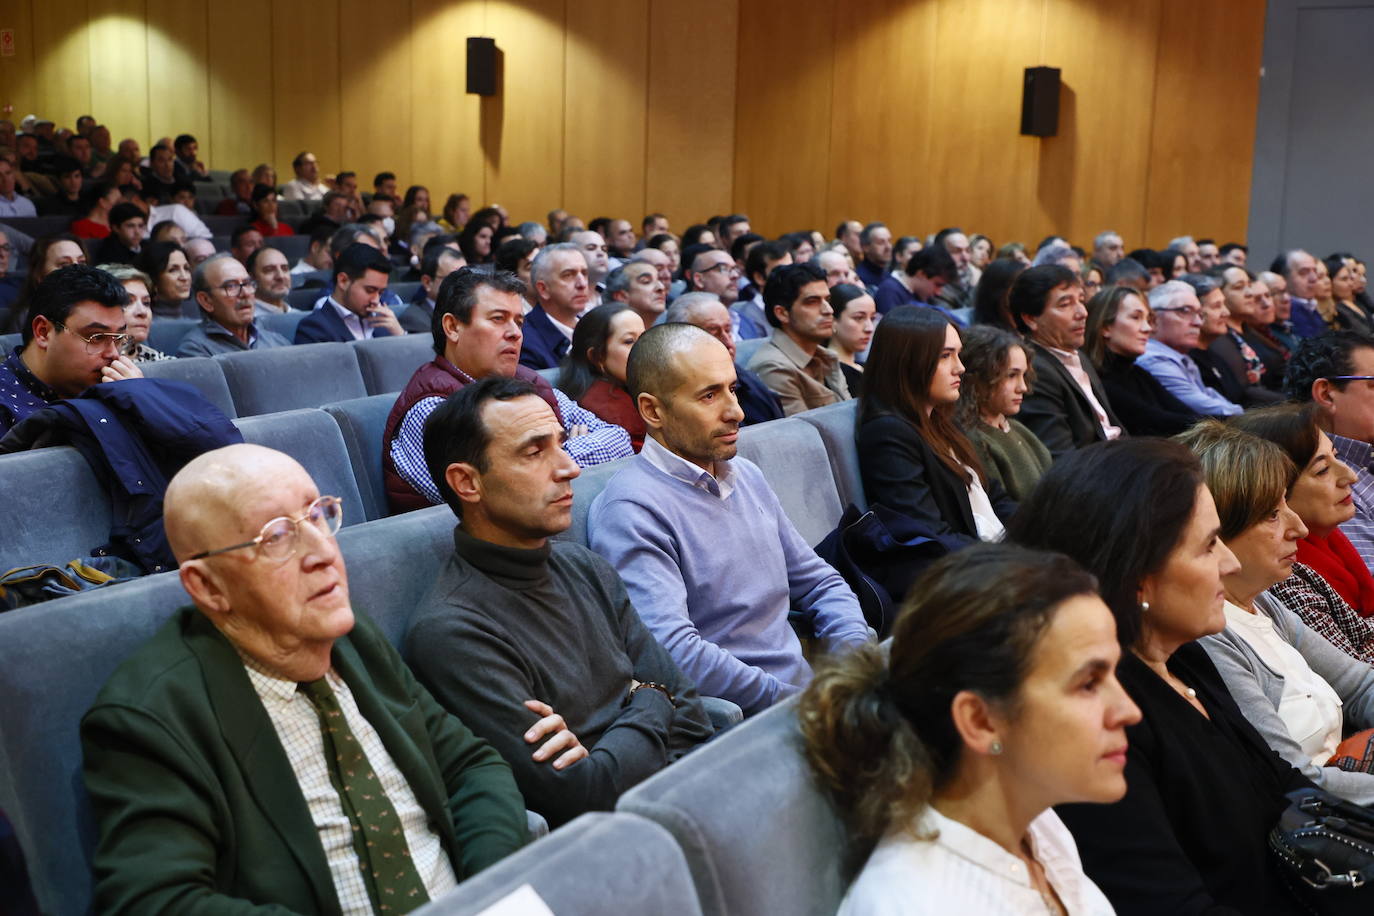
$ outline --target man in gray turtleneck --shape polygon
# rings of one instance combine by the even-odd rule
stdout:
[[[433,412],[425,425],[424,450],[430,474],[460,522],[454,533],[455,551],[413,618],[407,637],[408,658],[422,681],[448,710],[461,710],[465,724],[496,747],[510,765],[528,806],[557,826],[588,810],[611,810],[621,793],[713,736],[713,729],[695,688],[641,622],[616,571],[596,554],[576,544],[548,540],[571,526],[572,482],[580,470],[560,445],[565,434],[555,414],[528,381],[494,376],[464,387]]]

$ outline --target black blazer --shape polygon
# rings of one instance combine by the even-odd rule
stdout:
[[[536,306],[526,315],[523,327],[523,339],[519,363],[535,371],[557,368],[572,346],[566,335],[556,327],[541,306]]]
[[[940,460],[912,423],[896,414],[884,413],[865,421],[858,430],[857,441],[861,475],[865,493],[870,503],[878,503],[923,523],[935,534],[954,536],[970,543],[979,540],[965,482]],[[989,479],[984,486],[995,513],[1005,523],[1018,507],[995,479]]]
[[[1056,459],[1064,453],[1105,440],[1105,434],[1092,406],[1064,365],[1045,347],[1028,340],[1033,356],[1032,363],[1036,376],[1031,390],[1026,396],[1017,419],[1035,434]],[[1123,426],[1114,412],[1108,396],[1090,360],[1080,354],[1081,362],[1095,396],[1106,412],[1112,425]]]
[[[1134,436],[1172,436],[1185,430],[1202,418],[1167,391],[1149,372],[1136,365],[1131,359],[1107,351],[1101,373],[1101,379],[1114,408],[1121,418],[1127,432]]]
[[[298,323],[293,342],[297,344],[320,342],[351,342],[355,339],[348,327],[332,306],[327,301],[314,309]],[[373,337],[382,337],[391,336],[391,331],[378,327],[373,333]]]
[[[1208,350],[1218,361],[1226,366],[1232,375],[1244,388],[1244,406],[1260,406],[1281,402],[1285,398],[1280,392],[1256,385],[1252,386],[1248,384],[1245,361],[1238,346],[1229,334],[1223,334],[1209,345]]]

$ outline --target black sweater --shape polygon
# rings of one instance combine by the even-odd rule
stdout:
[[[1136,365],[1132,359],[1107,351],[1099,374],[1113,408],[1128,433],[1133,436],[1171,436],[1184,431],[1200,419],[1197,414],[1167,391],[1149,372]]]
[[[503,547],[473,538],[456,527],[454,552],[418,609],[407,633],[407,659],[434,696],[477,734],[487,739],[509,763],[528,806],[557,826],[588,810],[611,810],[620,794],[712,736],[713,729],[694,687],[643,625],[615,571],[601,557],[576,544],[559,542],[534,551]],[[539,745],[526,744],[522,735],[540,718],[522,704],[531,698],[549,704],[590,752],[587,758],[561,771],[530,757]],[[641,689],[625,704],[631,679],[664,684],[676,698],[675,706],[658,689]]]

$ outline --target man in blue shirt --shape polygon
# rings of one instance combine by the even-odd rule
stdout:
[[[804,619],[824,650],[834,651],[866,642],[870,636],[855,596],[835,570],[821,560],[795,529],[756,465],[735,455],[742,412],[735,395],[736,373],[727,348],[703,330],[683,324],[663,324],[647,330],[631,352],[627,383],[649,430],[643,449],[593,502],[588,519],[590,545],[618,570],[644,623],[703,694],[724,697],[753,715],[805,687],[812,673],[789,619],[789,610]]]
[[[1153,334],[1143,355],[1137,358],[1137,364],[1148,372],[1172,395],[1199,415],[1220,417],[1240,414],[1243,408],[1205,384],[1200,368],[1188,352],[1198,347],[1204,322],[1210,318],[1205,315],[1194,287],[1182,281],[1169,281],[1149,291],[1149,304],[1156,317]]]

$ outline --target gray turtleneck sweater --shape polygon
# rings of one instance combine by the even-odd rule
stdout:
[[[528,806],[557,826],[588,810],[611,810],[620,794],[712,736],[713,731],[695,688],[641,622],[617,573],[602,558],[577,544],[559,542],[534,550],[507,548],[476,539],[455,528],[455,550],[412,620],[407,635],[407,659],[436,698],[500,751],[511,767]],[[523,735],[539,718],[522,704],[530,698],[548,703],[589,751],[589,757],[561,771],[530,757],[538,746],[525,743]],[[631,680],[665,684],[677,699],[675,705],[659,690],[641,689],[626,703]]]

